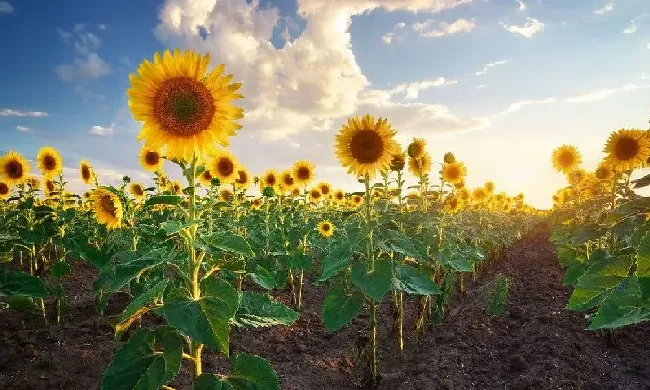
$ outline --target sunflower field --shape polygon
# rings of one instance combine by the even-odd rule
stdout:
[[[3,311],[18,310],[33,312],[43,326],[67,322],[71,299],[64,282],[82,262],[94,268],[92,287],[95,311],[109,323],[118,345],[95,388],[108,389],[280,389],[280,377],[267,356],[232,351],[231,336],[234,331],[255,337],[254,328],[298,327],[305,312],[305,292],[316,288],[325,291],[319,306],[320,325],[328,333],[336,333],[360,320],[364,326],[357,366],[363,367],[364,385],[376,388],[382,375],[382,344],[389,344],[405,360],[409,356],[405,341],[426,339],[453,312],[455,299],[513,244],[545,222],[552,223],[552,240],[565,273],[564,283],[574,288],[566,308],[589,313],[589,329],[616,328],[650,319],[650,198],[639,196],[632,190],[650,185],[650,176],[632,180],[633,170],[646,166],[650,153],[650,136],[642,130],[623,130],[613,133],[606,146],[607,157],[594,173],[582,170],[580,153],[574,146],[562,146],[553,153],[553,166],[567,175],[569,185],[554,196],[555,206],[549,213],[527,206],[522,194],[512,196],[496,190],[493,182],[471,189],[464,184],[468,168],[449,152],[437,164],[427,152],[425,139],[414,139],[406,148],[397,143],[389,118],[353,117],[342,124],[333,142],[336,159],[358,182],[358,188],[339,189],[317,179],[318,167],[305,160],[254,175],[228,150],[229,141],[241,128],[240,87],[222,64],[210,70],[210,56],[176,50],[157,54],[141,63],[127,91],[131,113],[143,125],[137,141],[143,142],[139,162],[156,184],[149,188],[125,176],[119,186],[102,185],[90,162],[83,160],[78,173],[89,190],[81,195],[67,191],[61,154],[50,146],[40,149],[33,168],[23,155],[11,150],[0,158],[0,303]],[[173,164],[182,170],[184,182],[170,180],[164,170]],[[127,297],[118,313],[104,314],[116,296]],[[509,284],[503,277],[495,299],[506,301]],[[406,186],[405,169],[418,179],[416,185]],[[382,307],[391,310],[390,318],[377,313]],[[390,337],[379,337],[383,328],[390,328]],[[223,358],[228,364],[215,365],[214,360]]]

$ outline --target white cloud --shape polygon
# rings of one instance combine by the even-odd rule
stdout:
[[[9,2],[5,1],[0,1],[0,14],[5,13],[13,13],[14,9],[13,7]]]
[[[102,41],[94,33],[86,31],[86,24],[76,24],[71,32],[58,28],[57,29],[58,34],[64,42],[73,44],[76,51],[82,55],[87,55],[97,50],[102,45]],[[102,32],[105,28],[104,24],[99,26],[104,26],[104,29],[100,27],[99,28]]]
[[[404,22],[400,22],[395,25],[396,30],[397,29],[401,29],[405,27],[406,25],[406,23]]]
[[[506,64],[510,63],[510,60],[502,60],[491,63],[485,64],[482,70],[480,71],[475,72],[475,76],[480,76],[486,74],[489,70],[490,69],[497,66]]]
[[[405,83],[399,84],[394,88],[388,92],[392,95],[400,94],[405,92],[405,99],[417,99],[419,95],[419,91],[431,88],[458,84],[456,80],[447,80],[443,77],[433,80],[428,80],[417,82]]]
[[[519,11],[523,11],[527,8],[525,3],[521,0],[517,0],[517,1],[519,5],[518,11],[519,9]]]
[[[108,27],[104,24],[99,24],[98,27],[100,30],[105,31],[107,28]]]
[[[466,19],[459,19],[450,24],[445,22],[436,23],[434,20],[428,20],[424,22],[418,22],[413,25],[413,29],[418,32],[421,37],[430,38],[440,37],[451,34],[462,33],[468,33],[474,30],[476,26],[474,22]]]
[[[639,80],[650,80],[650,74],[644,72],[639,76],[636,78]]]
[[[20,132],[26,132],[30,130],[29,128],[24,126],[18,125],[17,127],[16,125],[16,130]]]
[[[382,40],[384,44],[389,45],[392,43],[393,38],[395,34],[391,32],[392,33],[388,33],[382,36]]]
[[[613,11],[614,7],[614,4],[612,3],[607,3],[601,8],[594,10],[594,14],[602,15],[609,12]]]
[[[513,103],[510,104],[507,108],[500,112],[487,117],[491,120],[499,119],[516,112],[527,106],[534,105],[549,104],[557,101],[557,98],[546,98],[548,99],[528,100],[524,100]]]
[[[91,53],[85,58],[87,59],[76,58],[74,63],[57,65],[55,70],[60,80],[67,82],[81,81],[91,79],[98,79],[111,73],[112,71],[111,67],[100,57],[95,53]]]
[[[474,88],[477,89],[482,89],[487,87],[487,84],[481,84],[479,85],[478,85]]]
[[[38,111],[24,111],[12,109],[2,108],[0,111],[0,117],[7,117],[11,116],[18,117],[47,117],[49,113]]]
[[[529,21],[523,26],[509,25],[502,23],[500,24],[509,32],[515,34],[519,34],[523,36],[528,38],[532,38],[536,34],[544,30],[545,28],[545,24],[536,19],[532,18],[525,18]]]
[[[630,25],[622,31],[625,34],[631,34],[635,33],[638,29],[636,25],[634,20],[632,20]]]
[[[112,136],[114,133],[114,124],[113,124],[109,127],[103,127],[98,125],[92,126],[89,132],[89,134],[99,136]]]
[[[641,89],[646,89],[650,88],[650,84],[627,84],[623,86],[618,88],[603,88],[575,95],[565,99],[564,101],[572,103],[583,103],[599,101],[605,100],[614,94],[621,92],[631,91]]]

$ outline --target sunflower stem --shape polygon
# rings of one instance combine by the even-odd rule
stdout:
[[[367,247],[368,253],[368,273],[373,272],[375,267],[374,248],[371,219],[372,215],[372,211],[370,187],[370,177],[367,173],[364,178],[365,188],[365,203],[366,223],[368,231],[368,243]],[[377,323],[376,318],[376,303],[373,297],[369,297],[370,307],[370,326],[369,333],[371,360],[370,365],[373,385],[377,383],[378,375],[378,369],[376,347],[377,349],[376,330]]]

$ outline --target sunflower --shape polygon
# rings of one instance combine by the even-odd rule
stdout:
[[[317,203],[318,203],[323,199],[323,195],[318,187],[313,187],[309,192],[309,198],[310,202]]]
[[[237,168],[238,164],[235,158],[231,152],[225,149],[217,149],[212,155],[209,165],[209,169],[212,174],[219,179],[222,184],[226,184],[233,183],[237,177]]]
[[[344,191],[339,189],[340,190],[336,190],[333,194],[333,198],[335,202],[339,204],[345,201],[345,195]]]
[[[471,196],[471,195],[470,191],[466,188],[462,188],[458,190],[457,195],[458,199],[462,201],[463,202],[467,202],[470,200]]]
[[[272,169],[268,169],[260,178],[260,187],[262,191],[266,188],[269,187],[276,189],[279,183],[277,170]]]
[[[138,199],[144,198],[145,194],[145,193],[144,189],[142,185],[138,183],[131,183],[129,187],[129,191],[132,195]]]
[[[572,171],[578,167],[582,162],[582,158],[580,153],[575,146],[569,145],[562,145],[553,151],[552,158],[553,167],[559,172],[567,173]]]
[[[27,177],[26,182],[27,185],[33,190],[35,190],[39,188],[41,184],[40,185],[40,181],[38,177],[32,175],[32,176]]]
[[[0,199],[5,199],[9,197],[11,193],[11,189],[9,185],[7,183],[3,182],[0,181]]]
[[[200,157],[213,150],[216,143],[226,147],[230,144],[228,138],[241,128],[235,121],[243,117],[243,110],[233,105],[231,101],[243,97],[238,91],[242,85],[238,83],[230,83],[232,75],[223,76],[224,65],[219,65],[207,74],[210,57],[187,50],[182,54],[178,48],[172,53],[167,50],[161,55],[155,52],[153,64],[147,60],[140,64],[137,75],[130,75],[131,87],[127,92],[129,106],[136,120],[144,122],[138,140],[145,140],[146,144],[155,149],[165,149],[166,158],[190,161],[194,154]]]
[[[94,173],[92,168],[87,161],[83,160],[82,160],[80,164],[80,174],[82,181],[86,184],[90,185],[94,176]]]
[[[606,144],[605,151],[608,155],[606,158],[607,162],[611,164],[614,169],[618,171],[624,171],[642,167],[647,165],[647,161],[650,156],[650,140],[644,131],[633,129],[630,130],[622,129],[611,134]]]
[[[454,184],[463,181],[466,174],[466,168],[463,163],[457,162],[452,163],[444,163],[442,170],[442,178],[443,180]]]
[[[485,191],[486,189],[487,194],[491,194],[494,193],[495,187],[495,186],[494,182],[490,181],[487,181],[484,185]]]
[[[444,155],[443,159],[444,163],[449,164],[455,163],[456,161],[455,155],[451,152],[446,152]]]
[[[156,172],[162,170],[163,164],[163,159],[161,153],[159,149],[154,149],[144,145],[141,150],[139,156],[139,160],[142,167],[147,171],[152,172]]]
[[[44,192],[46,196],[47,197],[53,196],[52,195],[55,191],[56,193],[56,187],[53,181],[49,179],[46,179],[43,184],[44,188]]]
[[[10,151],[0,159],[0,177],[10,187],[24,182],[26,181],[30,170],[30,167],[26,159],[21,155],[14,151]]]
[[[295,188],[291,191],[291,195],[294,197],[299,197],[300,195],[300,190],[299,188]]]
[[[474,201],[479,203],[485,201],[488,195],[486,189],[483,187],[478,187],[474,189],[472,193],[472,197]]]
[[[385,118],[379,118],[376,122],[373,116],[367,115],[362,118],[354,117],[349,119],[347,124],[342,127],[336,138],[336,154],[342,166],[348,168],[348,172],[358,177],[374,177],[377,171],[384,171],[388,170],[393,155],[399,152],[399,146],[393,138],[394,132]]]
[[[329,220],[326,220],[319,222],[317,227],[319,234],[323,237],[328,238],[332,236],[334,232],[334,226]]]
[[[219,199],[224,202],[228,202],[233,200],[233,192],[227,189],[223,189],[219,191]]]
[[[109,190],[103,187],[93,191],[94,209],[98,223],[105,225],[109,229],[120,228],[123,215],[123,209],[122,204],[118,196]]]
[[[411,144],[408,145],[407,152],[410,158],[418,158],[422,156],[425,152],[426,145],[426,141],[424,139],[420,138],[414,138]]]
[[[456,189],[460,189],[464,188],[466,184],[464,180],[463,180],[461,181],[460,181],[454,184],[454,186]]]
[[[332,195],[331,193],[332,191],[330,183],[322,182],[317,185],[317,186],[324,198],[329,199]]]
[[[446,198],[445,198],[443,207],[444,211],[451,213],[454,213],[460,210],[461,206],[461,201],[460,203],[459,199],[454,196],[450,196]]]
[[[424,152],[419,158],[409,158],[409,170],[413,175],[417,177],[421,177],[425,175],[430,171],[432,162],[431,157],[428,153]]]
[[[251,203],[251,208],[255,210],[260,210],[262,206],[263,202],[261,198],[255,198]]]
[[[604,161],[599,164],[594,173],[596,177],[600,180],[607,181],[612,179],[614,175],[614,172],[612,167],[606,162]]]
[[[241,189],[247,189],[250,184],[250,175],[247,169],[246,169],[242,167],[237,167],[236,177],[234,181],[236,188]]]
[[[567,176],[568,182],[572,185],[578,185],[582,183],[587,177],[588,176],[587,172],[583,169],[575,169],[575,170],[567,174]]]
[[[174,194],[179,195],[181,194],[183,189],[182,184],[178,181],[174,180],[169,183],[169,190]]]
[[[199,179],[200,183],[208,187],[211,187],[213,177],[211,173],[208,169],[206,169],[200,174]]]
[[[393,171],[401,171],[404,169],[406,162],[406,154],[402,152],[393,155],[392,158],[390,165],[390,170]]]
[[[363,202],[363,197],[357,194],[351,197],[350,200],[351,205],[355,207],[360,206]]]
[[[280,175],[280,185],[284,193],[291,193],[295,187],[295,181],[294,179],[292,170],[284,170]]]
[[[313,180],[314,176],[314,165],[310,162],[306,160],[302,160],[295,162],[292,168],[292,175],[295,182],[296,186],[301,187],[305,187],[309,185]]]
[[[62,159],[58,151],[52,147],[42,147],[39,151],[37,155],[37,165],[42,173],[43,177],[48,178],[52,178],[58,176],[62,171],[63,166]]]

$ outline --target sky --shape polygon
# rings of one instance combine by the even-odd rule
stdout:
[[[133,119],[126,102],[130,76],[144,59],[152,59],[154,52],[178,48],[210,53],[213,65],[224,63],[236,82],[242,82],[245,98],[237,101],[245,110],[242,129],[231,140],[231,150],[252,173],[260,173],[269,168],[284,169],[300,158],[315,162],[317,178],[351,191],[358,190],[356,180],[340,167],[333,150],[334,137],[349,116],[369,114],[388,118],[404,148],[414,136],[425,138],[437,170],[445,152],[452,151],[468,168],[467,185],[473,187],[494,180],[497,191],[524,192],[527,202],[539,208],[550,208],[555,190],[566,185],[565,177],[553,170],[550,160],[553,149],[565,143],[579,147],[586,169],[594,169],[603,156],[602,148],[610,132],[623,128],[647,129],[650,111],[650,3],[646,0],[143,0],[67,1],[13,0],[0,2],[0,47],[5,58],[0,63],[0,152],[15,150],[33,159],[41,146],[53,146],[61,151],[71,189],[84,191],[76,170],[82,158],[94,165],[102,183],[115,184],[125,173],[134,180],[148,183],[149,177],[139,167],[137,138],[141,125]]]

